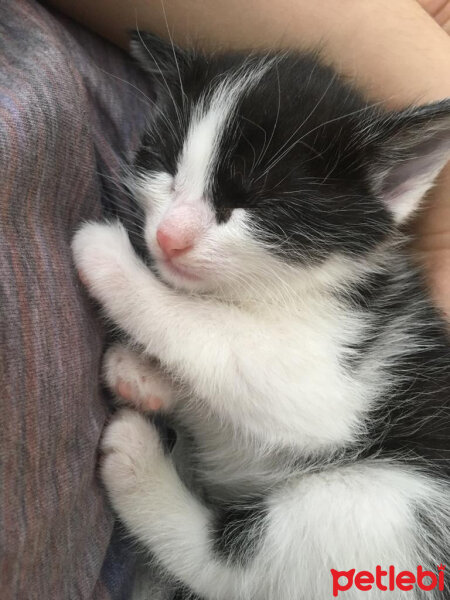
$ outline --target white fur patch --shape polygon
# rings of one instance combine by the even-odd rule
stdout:
[[[164,566],[176,577],[202,596],[219,600],[295,600],[299,598],[325,600],[332,598],[332,571],[375,571],[377,565],[387,568],[394,564],[397,573],[402,570],[415,571],[418,565],[434,568],[425,558],[440,561],[439,557],[430,557],[427,542],[421,535],[415,512],[417,508],[436,517],[443,526],[448,522],[447,493],[428,477],[390,461],[368,461],[301,476],[289,482],[269,499],[261,544],[252,560],[244,567],[227,563],[212,551],[212,515],[182,484],[169,458],[162,453],[155,428],[136,413],[125,411],[115,417],[105,436],[102,449],[107,453],[101,472],[114,506],[132,533],[154,551]],[[381,591],[374,586],[369,597],[379,600],[400,597],[398,589]],[[348,600],[364,599],[368,595],[354,586],[341,595]],[[431,600],[439,599],[439,590],[427,594]],[[407,597],[416,599],[420,597],[412,591]]]
[[[178,171],[176,176],[177,186],[181,195],[196,200],[208,193],[214,167],[217,161],[217,153],[222,134],[234,112],[237,103],[242,96],[257,83],[270,66],[270,60],[247,68],[242,68],[230,76],[225,77],[210,93],[206,93],[195,107],[178,165]]]

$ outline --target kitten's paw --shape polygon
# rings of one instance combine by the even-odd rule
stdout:
[[[137,409],[145,411],[169,411],[173,405],[174,395],[172,387],[168,379],[151,359],[133,351],[123,344],[118,343],[110,347],[105,354],[104,363],[104,378],[109,388],[118,396]]]
[[[124,495],[131,493],[138,487],[153,478],[153,474],[159,473],[159,466],[166,460],[158,431],[153,425],[137,412],[129,409],[122,409],[114,415],[111,422],[106,428],[100,446],[103,456],[101,464],[101,478],[114,504]]]
[[[87,222],[77,232],[72,241],[72,250],[75,264],[81,280],[87,287],[94,297],[101,301],[110,294],[114,293],[114,289],[119,285],[126,286],[130,263],[133,264],[135,256],[126,230],[117,220],[116,222]]]

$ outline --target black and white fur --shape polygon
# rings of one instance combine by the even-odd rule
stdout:
[[[369,103],[315,56],[295,53],[223,54],[213,57],[181,50],[145,33],[133,40],[133,52],[157,83],[157,100],[151,125],[144,137],[129,181],[143,216],[143,242],[157,274],[136,254],[122,223],[85,223],[73,240],[75,261],[84,281],[107,315],[137,346],[114,345],[106,354],[106,377],[113,390],[123,380],[133,386],[136,404],[155,395],[189,448],[189,460],[195,467],[197,494],[188,489],[161,443],[157,428],[137,411],[124,409],[117,413],[104,434],[102,476],[113,506],[128,529],[181,584],[205,600],[328,600],[332,597],[330,569],[374,571],[376,564],[410,570],[450,563],[450,346],[443,321],[429,302],[421,277],[409,260],[399,228],[415,209],[450,156],[450,100],[391,113]],[[155,238],[159,226],[189,237],[189,250],[167,262]],[[369,597],[420,597],[419,592],[373,591]],[[368,596],[354,588],[341,594],[348,599]],[[426,592],[427,599],[450,598],[448,592]]]

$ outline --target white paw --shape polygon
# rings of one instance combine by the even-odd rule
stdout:
[[[114,415],[111,422],[106,428],[102,439],[100,448],[103,454],[101,465],[101,477],[113,503],[117,507],[124,498],[142,485],[153,479],[152,474],[157,475],[160,470],[160,466],[166,461],[159,434],[156,428],[137,412],[129,409],[122,409]]]
[[[107,351],[104,358],[104,378],[109,388],[119,397],[138,409],[145,411],[169,410],[173,407],[174,394],[169,380],[151,359],[130,349],[123,344],[119,343],[110,347]]]
[[[127,274],[130,270],[130,262],[134,264],[135,256],[127,232],[117,220],[116,222],[89,222],[82,225],[75,235],[72,241],[72,250],[75,264],[82,281],[88,288],[92,295],[102,302],[118,285],[127,286]]]

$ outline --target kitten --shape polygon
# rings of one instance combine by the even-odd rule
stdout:
[[[366,102],[354,89],[314,55],[294,52],[204,55],[174,47],[147,33],[133,37],[133,53],[156,82],[156,107],[136,158],[130,182],[142,214],[143,242],[157,275],[136,252],[120,222],[86,223],[72,241],[75,263],[91,294],[136,346],[114,345],[106,355],[105,374],[111,388],[141,410],[164,412],[175,426],[191,464],[195,465],[195,493],[181,480],[170,454],[164,450],[157,427],[135,410],[123,409],[116,413],[103,438],[102,477],[112,504],[125,525],[181,584],[202,598],[216,600],[330,600],[335,584],[343,598],[404,598],[400,587],[382,592],[372,581],[370,596],[349,585],[353,570],[375,572],[377,565],[416,572],[418,565],[437,573],[437,565],[450,563],[450,346],[443,321],[429,301],[420,276],[408,257],[400,227],[416,209],[450,154],[450,100],[391,113]],[[415,584],[407,598],[450,598],[450,591],[421,591]],[[331,569],[347,572],[337,584]]]

